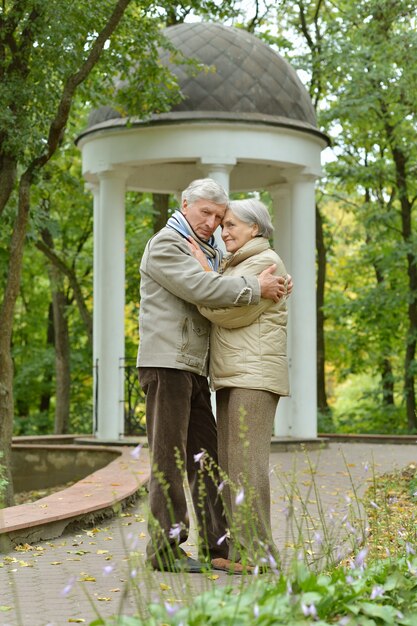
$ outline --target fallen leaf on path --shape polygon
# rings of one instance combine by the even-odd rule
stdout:
[[[170,590],[171,588],[170,586],[164,583],[160,583],[160,589],[163,591]]]
[[[33,546],[32,546],[27,543],[23,543],[25,544],[22,544],[15,546],[14,550],[20,552],[25,552],[33,550]]]

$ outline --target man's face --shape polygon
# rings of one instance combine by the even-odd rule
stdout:
[[[182,208],[182,212],[196,234],[203,240],[208,240],[220,224],[226,212],[226,205],[221,205],[205,199],[199,199],[189,205],[186,200],[183,201]]]

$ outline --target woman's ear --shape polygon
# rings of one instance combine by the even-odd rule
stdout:
[[[252,223],[252,230],[251,232],[252,238],[257,237],[259,233],[259,229],[258,225],[254,223],[253,225]]]

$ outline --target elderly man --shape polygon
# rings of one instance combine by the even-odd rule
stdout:
[[[284,280],[272,275],[275,265],[267,269],[260,276],[224,277],[216,273],[222,255],[215,245],[213,233],[220,224],[228,204],[228,197],[224,189],[212,179],[200,179],[192,182],[182,194],[181,211],[176,211],[165,227],[148,241],[141,263],[141,297],[139,321],[140,342],[137,362],[140,383],[146,395],[146,417],[148,440],[152,458],[152,467],[149,488],[150,516],[148,525],[150,538],[147,548],[147,560],[154,569],[165,571],[202,572],[214,558],[227,557],[227,544],[218,540],[226,534],[224,515],[214,476],[209,476],[199,463],[199,456],[202,450],[217,462],[217,435],[207,378],[210,324],[198,311],[197,304],[213,307],[240,306],[258,302],[261,296],[277,301],[285,292]],[[187,475],[197,520],[200,540],[199,553],[200,562],[188,557],[179,545],[188,539],[189,521],[184,483]],[[205,271],[191,253],[187,242],[190,237],[202,248],[213,271]]]

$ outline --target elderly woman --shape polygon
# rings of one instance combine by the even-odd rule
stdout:
[[[199,311],[212,322],[210,349],[210,378],[212,389],[216,391],[219,466],[228,480],[223,495],[230,533],[229,559],[213,559],[213,567],[236,573],[240,560],[256,564],[274,564],[277,557],[277,550],[272,539],[270,516],[269,454],[274,420],[279,398],[289,394],[286,327],[287,323],[287,310],[285,297],[277,303],[263,298],[258,305],[216,309],[200,306]],[[271,264],[276,264],[276,274],[287,277],[286,269],[281,259],[271,248],[269,242],[273,229],[267,207],[256,199],[231,201],[222,222],[222,237],[228,253],[220,270],[226,276],[258,275]],[[193,246],[193,253],[207,271],[207,262]]]

